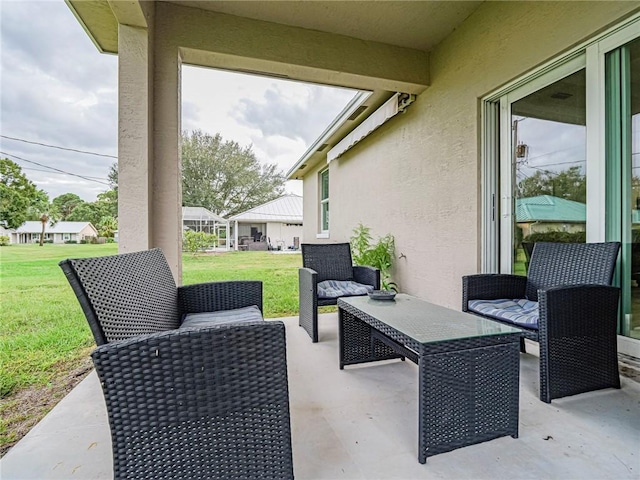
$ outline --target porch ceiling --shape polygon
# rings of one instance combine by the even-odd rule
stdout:
[[[178,1],[162,0],[186,6],[243,17],[340,35],[428,52],[448,35],[482,3],[481,1],[344,1],[284,1],[280,0],[268,1]]]
[[[428,52],[448,35],[470,15],[483,1],[351,1],[347,2],[323,1],[212,1],[208,0],[190,1],[161,0],[167,3],[257,20],[346,36],[358,39]],[[117,53],[117,23],[139,26],[143,18],[138,0],[127,2],[108,0],[65,0],[101,51],[111,53]]]

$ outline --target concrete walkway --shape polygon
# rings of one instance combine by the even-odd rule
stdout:
[[[532,354],[521,355],[520,434],[518,439],[506,437],[431,457],[424,466],[417,461],[417,367],[410,362],[395,361],[338,370],[337,314],[321,315],[319,344],[313,344],[294,318],[283,319],[287,327],[288,362],[295,476],[299,479],[412,479],[420,478],[467,479],[640,479],[640,384],[623,377],[621,390],[609,389],[565,398],[546,405],[538,399],[538,356],[533,342],[527,345]],[[110,436],[105,407],[97,376],[94,371],[68,395],[0,461],[1,479],[110,479],[112,475]]]

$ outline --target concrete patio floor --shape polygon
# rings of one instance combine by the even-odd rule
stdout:
[[[536,344],[528,343],[528,354],[521,356],[520,409],[519,439],[505,437],[428,458],[426,465],[417,463],[417,367],[410,362],[395,361],[338,369],[337,314],[326,314],[320,318],[320,343],[312,344],[306,333],[298,326],[296,317],[282,319],[287,326],[288,359],[294,468],[297,479],[415,479],[419,478],[474,479],[636,479],[640,478],[640,384],[622,376],[622,390],[610,389],[563,398],[546,405],[538,399],[538,361]],[[0,478],[5,479],[112,479],[110,435],[102,393],[96,374],[92,372],[35,427],[0,460]]]

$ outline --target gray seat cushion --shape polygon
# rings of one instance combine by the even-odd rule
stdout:
[[[246,323],[264,320],[260,310],[255,304],[251,306],[230,310],[222,310],[213,312],[191,313],[185,315],[180,328],[202,327],[235,323]]]
[[[533,329],[538,329],[539,314],[538,303],[527,299],[505,299],[487,300],[477,299],[468,301],[468,310],[499,320],[511,323],[515,325]]]
[[[323,299],[330,299],[348,296],[358,296],[365,295],[369,292],[374,290],[374,287],[370,285],[366,285],[351,281],[325,280],[317,284],[318,298]]]

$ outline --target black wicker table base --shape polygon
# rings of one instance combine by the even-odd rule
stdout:
[[[343,366],[394,358],[409,358],[419,366],[419,398],[418,459],[423,464],[429,456],[508,435],[518,438],[519,374],[519,350],[520,330],[496,322],[431,304],[401,293],[394,302],[372,300],[366,297],[349,297],[338,300],[340,370]]]

